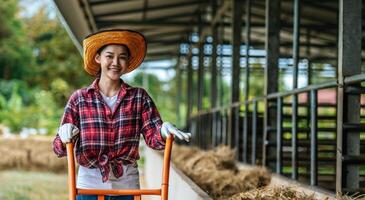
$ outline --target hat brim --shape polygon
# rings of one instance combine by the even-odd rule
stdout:
[[[129,50],[129,64],[127,68],[125,73],[130,72],[139,67],[143,61],[145,57],[147,48],[146,41],[143,35],[135,31],[127,30],[118,30],[106,30],[98,32],[88,36],[83,40],[84,54],[84,68],[86,72],[93,76],[95,76],[99,73],[100,69],[100,65],[95,61],[95,57],[99,49],[104,46],[110,44],[119,44],[127,46]]]

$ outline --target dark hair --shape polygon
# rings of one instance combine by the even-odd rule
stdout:
[[[97,54],[99,54],[100,55],[103,50],[109,45],[119,45],[124,46],[127,50],[128,56],[132,55],[130,54],[130,50],[129,50],[128,46],[127,46],[123,44],[107,44],[98,49]]]

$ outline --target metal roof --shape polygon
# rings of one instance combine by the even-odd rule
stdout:
[[[54,0],[54,1],[68,26],[71,34],[78,43],[79,49],[83,38],[88,34],[100,29],[117,28],[132,29],[140,32],[146,36],[148,44],[147,60],[168,59],[179,55],[179,44],[187,42],[190,34],[197,31],[198,24],[201,25],[203,34],[209,35],[211,31],[211,23],[214,21],[221,25],[221,42],[229,44],[232,38],[231,17],[231,1],[227,0],[219,1],[215,1],[220,4],[218,10],[219,16],[215,17],[211,15],[211,0],[89,0]],[[301,49],[300,55],[310,57],[314,59],[328,58],[336,60],[336,51],[332,51],[337,47],[338,23],[338,2],[329,0],[320,1],[310,0],[301,0],[301,34],[300,39]],[[265,28],[265,0],[259,0],[257,1],[252,1],[251,16],[251,42],[252,46],[264,50],[266,29]],[[292,51],[293,8],[292,1],[288,0],[281,1],[281,53],[283,57],[291,57]],[[244,42],[244,23],[242,28],[243,44]],[[242,1],[242,6],[245,7],[245,1]],[[203,20],[199,23],[199,16]],[[243,12],[242,17],[246,17]]]
[[[57,7],[69,28],[69,33],[75,38],[76,44],[81,49],[82,40],[89,33],[102,29],[117,28],[130,29],[138,31],[146,36],[148,44],[148,50],[146,60],[150,60],[171,58],[172,54],[176,56],[179,51],[179,44],[183,41],[187,41],[187,37],[193,30],[198,15],[199,7],[208,2],[203,0],[172,0],[168,1],[162,0],[122,0],[118,1],[114,0],[54,0]]]

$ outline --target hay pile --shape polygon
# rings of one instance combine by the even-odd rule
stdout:
[[[25,139],[15,138],[8,139],[0,138],[0,153],[1,157],[0,162],[0,170],[12,169],[25,170],[43,171],[62,172],[67,172],[67,161],[65,158],[61,159],[57,158],[52,149],[52,139],[44,138]]]
[[[186,174],[204,190],[211,196],[216,199],[225,199],[237,193],[247,191],[266,186],[270,183],[271,177],[269,172],[263,168],[256,168],[250,171],[245,171],[237,169],[235,162],[235,152],[229,148],[224,146],[205,152],[194,148],[175,145],[173,149],[173,162]]]
[[[288,187],[280,186],[282,187],[267,187],[255,189],[247,192],[243,192],[235,195],[229,198],[229,200],[284,200],[282,199],[289,200],[315,200],[314,195],[308,195],[304,193],[298,191],[292,188]]]
[[[281,186],[282,187],[269,186],[271,179],[270,173],[264,168],[260,167],[256,167],[251,170],[239,170],[235,163],[235,152],[227,146],[221,146],[215,149],[207,151],[202,151],[195,147],[190,147],[175,145],[174,144],[172,152],[172,161],[187,175],[198,185],[209,194],[212,198],[221,200],[225,199],[234,200],[315,200],[314,192],[310,195],[300,192],[294,188]]]

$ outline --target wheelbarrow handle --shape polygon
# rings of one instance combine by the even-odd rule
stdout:
[[[73,151],[74,147],[73,143],[71,142],[67,143],[66,144],[67,153],[68,171],[68,184],[69,196],[69,200],[76,200],[76,185],[75,166],[75,160]]]
[[[172,145],[174,137],[170,134],[166,139],[166,143],[164,152],[162,180],[161,189],[155,190],[135,190],[123,191],[123,192],[116,190],[77,190],[76,185],[75,165],[74,150],[74,146],[72,142],[66,144],[67,153],[68,171],[68,180],[69,200],[76,200],[76,195],[78,191],[82,193],[88,193],[98,191],[98,199],[104,199],[102,194],[106,194],[111,192],[117,194],[124,194],[122,195],[131,194],[139,194],[134,196],[135,199],[140,199],[140,195],[149,195],[153,194],[161,195],[161,200],[167,200],[168,198],[169,176],[170,162]],[[96,193],[91,193],[94,194]]]

